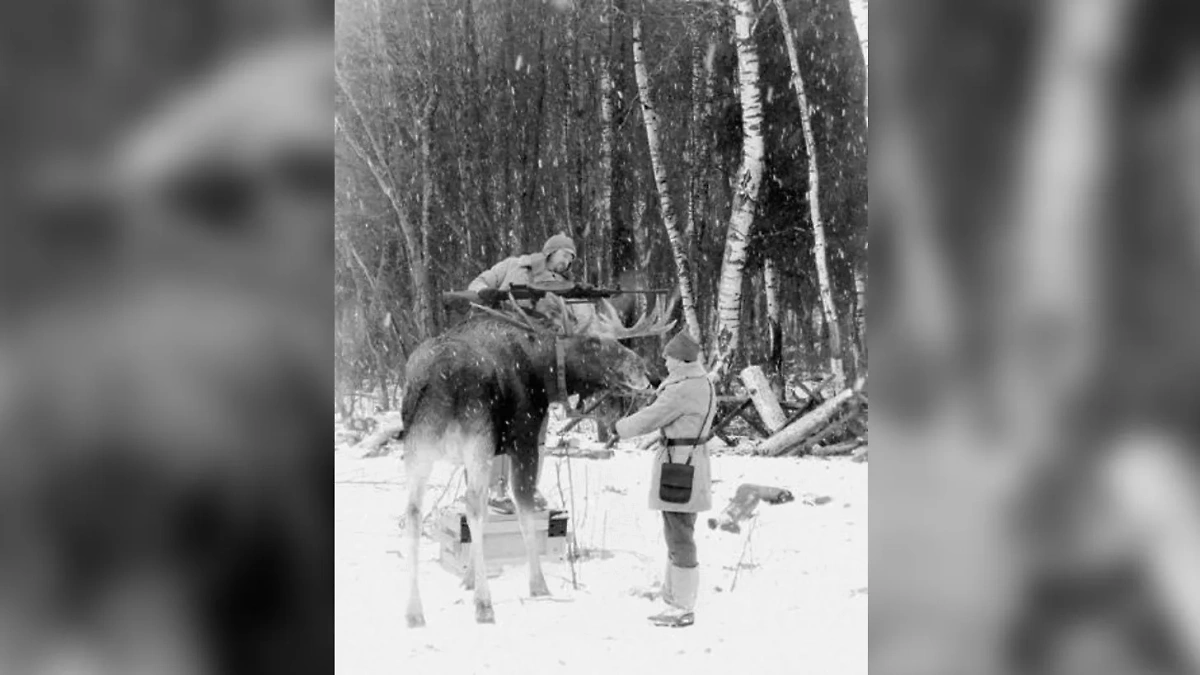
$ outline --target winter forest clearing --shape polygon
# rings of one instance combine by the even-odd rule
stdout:
[[[700,670],[743,669],[751,652],[759,667],[854,674],[866,671],[868,390],[865,311],[867,280],[866,3],[846,0],[733,0],[722,2],[604,0],[515,3],[449,0],[397,3],[338,0],[336,22],[336,196],[337,654],[341,673],[384,672],[412,663],[417,672],[642,672],[681,657]],[[478,555],[446,551],[502,529],[519,556],[492,577]],[[566,542],[538,529],[566,511]],[[554,543],[566,549],[522,561],[519,552]],[[438,561],[458,554],[454,574]]]
[[[404,503],[403,466],[397,455],[361,459],[348,444],[336,452],[335,626],[338,673],[448,672],[453,673],[641,673],[680,669],[692,672],[740,672],[751,662],[764,672],[794,672],[800,663],[805,671],[825,673],[867,673],[868,559],[868,465],[843,458],[756,458],[727,451],[714,454],[714,511],[703,515],[696,529],[702,584],[696,624],[685,631],[664,631],[645,623],[664,564],[659,515],[647,508],[649,453],[623,441],[609,460],[547,458],[540,487],[554,509],[574,495],[573,522],[581,559],[575,561],[576,590],[567,560],[549,560],[544,564],[552,598],[530,600],[525,563],[507,565],[492,582],[497,624],[480,626],[473,621],[470,596],[458,579],[437,563],[438,544],[423,538],[421,567],[428,625],[419,631],[405,629],[403,617],[408,565],[401,521]],[[777,505],[760,504],[738,534],[708,528],[703,521],[718,514],[741,483],[780,484],[794,491],[796,501]],[[426,531],[434,529],[435,511],[462,495],[458,474],[449,464],[436,468],[426,503]],[[564,420],[555,418],[551,426],[552,438]],[[573,432],[585,446],[590,433]]]

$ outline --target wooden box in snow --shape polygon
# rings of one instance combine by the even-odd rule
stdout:
[[[491,513],[488,518],[483,539],[484,551],[490,574],[497,573],[502,565],[525,564],[526,554],[517,516]],[[440,547],[439,562],[451,573],[461,576],[465,573],[473,544],[465,515],[460,507],[444,511],[437,520],[435,535]],[[558,510],[549,510],[535,513],[535,538],[539,554],[543,560],[561,560],[565,556],[568,519],[567,512]]]

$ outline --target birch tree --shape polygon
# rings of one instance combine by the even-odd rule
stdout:
[[[598,231],[600,241],[607,241],[612,235],[613,152],[615,140],[613,129],[613,85],[610,71],[611,65],[606,51],[601,49],[600,62],[600,126],[601,140],[599,158],[600,177],[599,182]],[[609,257],[609,249],[605,247],[602,254],[594,255],[596,267],[596,280],[605,280],[605,262]],[[611,30],[608,18],[608,8],[604,13],[604,25]]]
[[[741,161],[735,181],[732,210],[727,230],[717,302],[718,323],[711,372],[715,379],[721,379],[739,345],[743,277],[749,233],[754,220],[764,167],[763,113],[759,81],[759,61],[752,34],[756,13],[752,0],[730,0],[735,13],[734,25],[738,67],[739,98],[742,110],[743,145]]]
[[[834,302],[834,292],[828,268],[826,235],[820,207],[820,188],[819,157],[812,129],[811,114],[800,69],[794,37],[783,0],[774,0],[783,29],[791,70],[791,82],[797,97],[801,115],[801,122],[808,158],[808,198],[810,217],[813,229],[813,254],[817,272],[819,294],[828,332],[831,370],[836,388],[840,388],[846,380],[842,355],[840,327]]]
[[[671,247],[680,290],[680,300],[689,332],[698,341],[702,340],[694,300],[691,263],[687,243],[680,230],[670,196],[669,183],[661,153],[659,134],[659,118],[651,99],[651,90],[643,45],[642,23],[640,17],[634,17],[632,46],[636,78],[651,162],[660,205],[661,216]]]

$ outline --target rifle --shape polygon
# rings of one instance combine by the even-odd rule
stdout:
[[[495,308],[510,295],[516,300],[529,300],[535,303],[549,293],[554,293],[569,303],[593,302],[623,294],[654,294],[669,293],[671,289],[643,289],[599,288],[586,284],[571,282],[543,282],[530,285],[514,285],[506,290],[484,289],[479,292],[469,291],[456,291],[442,293],[445,301],[473,302]]]
[[[645,294],[649,295],[669,293],[671,289],[640,289],[600,288],[588,284],[568,282],[551,282],[535,284],[529,286],[519,285],[513,285],[509,290],[516,299],[528,298],[537,301],[549,293],[554,293],[568,302],[590,302],[623,294]]]

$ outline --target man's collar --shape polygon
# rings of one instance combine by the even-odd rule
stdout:
[[[661,384],[659,388],[660,392],[666,386],[688,379],[692,379],[702,377],[707,377],[707,372],[700,362],[684,362],[679,364],[668,376]]]

